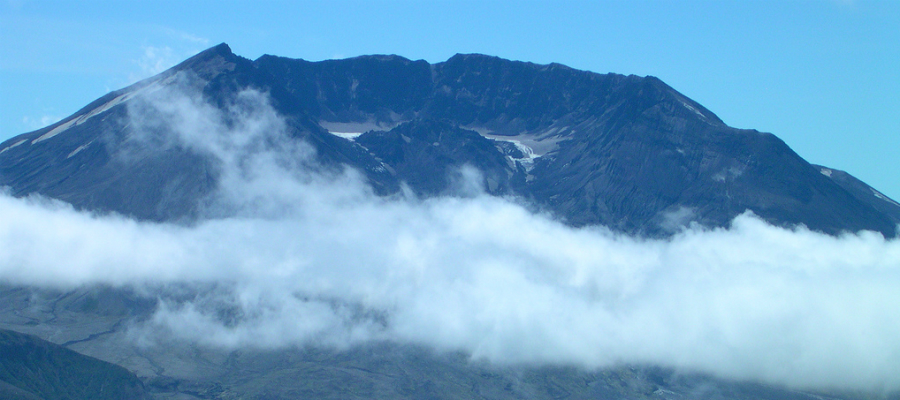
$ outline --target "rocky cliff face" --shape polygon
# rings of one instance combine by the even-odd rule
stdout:
[[[435,65],[394,56],[371,56],[316,62],[265,56],[253,62],[235,55],[223,44],[199,54],[167,72],[101,98],[59,124],[8,140],[0,151],[0,182],[18,195],[40,193],[88,209],[114,211],[142,219],[163,220],[198,218],[198,203],[217,186],[217,168],[201,155],[184,148],[170,147],[136,156],[128,152],[128,138],[135,133],[129,124],[127,104],[164,87],[189,85],[202,92],[206,102],[225,108],[238,92],[250,87],[267,93],[276,111],[286,119],[291,136],[312,144],[322,165],[346,165],[363,172],[378,194],[395,193],[403,182],[423,197],[442,193],[449,187],[448,171],[468,164],[480,170],[489,193],[520,196],[575,226],[601,224],[620,231],[653,236],[666,235],[691,222],[720,227],[747,209],[777,225],[802,225],[828,233],[868,229],[894,236],[900,207],[883,197],[855,196],[799,156],[772,134],[730,128],[711,112],[655,78],[584,72],[556,64],[538,65],[479,55],[458,55]]]

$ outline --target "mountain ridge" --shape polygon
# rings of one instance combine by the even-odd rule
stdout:
[[[320,161],[327,165],[348,165],[361,171],[379,194],[393,193],[409,178],[375,157],[361,143],[330,132],[361,134],[370,130],[385,131],[415,120],[445,121],[476,132],[496,143],[494,155],[504,155],[504,147],[514,143],[533,154],[527,161],[506,156],[510,165],[483,172],[508,189],[500,194],[521,196],[573,225],[601,225],[637,235],[665,236],[678,226],[663,228],[663,221],[675,211],[692,215],[688,219],[711,227],[728,225],[731,219],[749,209],[772,224],[786,226],[805,225],[811,229],[834,234],[865,229],[894,237],[899,213],[891,204],[879,208],[850,194],[845,188],[824,176],[772,134],[729,127],[713,113],[656,78],[579,71],[559,64],[537,64],[478,54],[458,54],[436,65],[395,55],[373,55],[315,62],[265,55],[252,61],[234,54],[225,42],[206,50],[163,73],[104,96],[57,124],[7,140],[0,150],[0,182],[18,196],[39,193],[69,202],[79,208],[113,211],[142,219],[161,220],[198,218],[197,202],[216,188],[214,168],[194,153],[170,149],[143,162],[126,173],[108,164],[120,150],[114,146],[129,136],[125,103],[160,88],[186,84],[197,86],[206,101],[221,108],[242,89],[253,88],[267,94],[274,109],[289,122],[290,135],[313,144]],[[138,182],[128,176],[146,176],[148,169],[172,171],[159,182]],[[93,154],[93,167],[67,166],[59,159]],[[52,137],[65,149],[31,152],[33,146],[47,143]],[[514,187],[496,180],[513,180],[519,168],[526,169],[524,183]],[[460,159],[438,168],[462,167]],[[130,198],[113,187],[129,186]],[[90,147],[100,139],[106,145]]]

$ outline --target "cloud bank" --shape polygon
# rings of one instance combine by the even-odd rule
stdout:
[[[189,91],[162,89],[129,104],[135,142],[150,146],[181,146],[216,159],[222,182],[209,207],[211,217],[191,226],[139,222],[113,215],[92,215],[51,200],[0,195],[0,281],[60,289],[95,284],[149,288],[191,283],[210,288],[187,300],[164,300],[146,325],[207,346],[276,348],[304,344],[340,347],[381,340],[424,345],[498,363],[572,365],[593,368],[625,363],[645,363],[700,371],[726,377],[805,387],[880,390],[900,390],[900,242],[869,232],[833,237],[805,230],[773,227],[748,213],[735,219],[729,229],[690,228],[667,240],[649,240],[615,234],[601,227],[571,228],[545,215],[535,214],[513,201],[467,190],[466,196],[426,199],[375,196],[359,173],[316,168],[311,147],[289,137],[285,124],[272,109],[263,93],[243,91],[232,104],[217,109]]]

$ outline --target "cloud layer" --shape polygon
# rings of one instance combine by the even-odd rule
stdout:
[[[376,197],[355,171],[325,172],[315,166],[309,146],[288,138],[285,126],[260,92],[244,91],[233,104],[217,109],[190,92],[164,89],[130,105],[131,121],[139,132],[132,140],[150,146],[181,146],[216,159],[223,178],[219,191],[210,203],[210,218],[190,226],[136,222],[122,217],[92,215],[48,199],[0,197],[0,280],[9,283],[67,288],[96,283],[146,288],[189,283],[211,288],[191,300],[163,301],[148,325],[209,346],[274,348],[299,344],[344,346],[378,340],[421,344],[441,350],[462,350],[477,358],[499,363],[560,364],[592,368],[624,363],[647,363],[708,372],[719,376],[807,387],[888,390],[900,389],[900,242],[867,232],[834,237],[803,230],[772,227],[747,213],[735,219],[730,229],[688,229],[667,240],[649,240],[614,234],[602,227],[570,228],[545,215],[534,214],[514,201],[467,190],[466,196],[427,199]]]

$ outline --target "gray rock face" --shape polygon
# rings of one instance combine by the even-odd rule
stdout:
[[[435,65],[394,56],[371,56],[316,62],[265,56],[253,62],[236,56],[222,43],[160,75],[101,98],[59,124],[17,137],[0,145],[0,185],[9,186],[16,196],[39,193],[72,203],[78,208],[116,212],[150,220],[194,219],[202,212],[202,199],[216,188],[218,170],[207,158],[188,149],[172,147],[150,153],[129,154],[128,139],[135,127],[128,125],[126,104],[159,88],[178,84],[186,74],[208,102],[223,108],[245,87],[267,92],[275,109],[286,119],[291,137],[311,143],[322,166],[346,165],[361,171],[378,194],[392,194],[404,183],[424,197],[448,192],[448,172],[467,164],[481,170],[489,193],[520,196],[575,226],[599,224],[628,233],[654,236],[667,235],[691,220],[709,226],[722,226],[747,209],[772,223],[787,226],[801,224],[818,231],[835,234],[843,231],[874,230],[893,237],[900,213],[887,198],[864,202],[836,181],[825,176],[771,134],[730,128],[712,113],[655,78],[590,73],[555,64],[538,65],[479,55],[458,55]],[[335,134],[370,132],[353,140]]]

